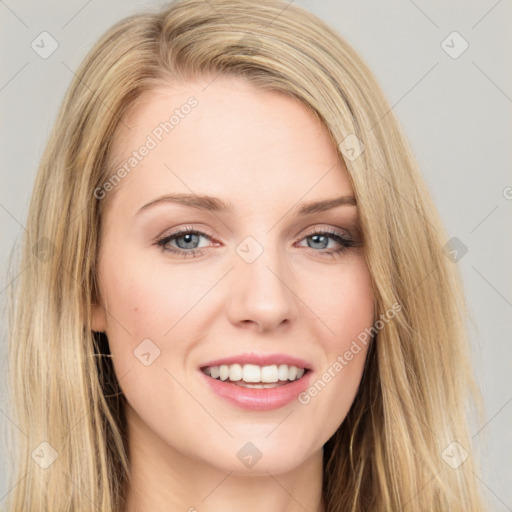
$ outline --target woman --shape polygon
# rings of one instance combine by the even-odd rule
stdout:
[[[404,137],[374,77],[352,48],[326,24],[298,7],[279,1],[181,0],[158,12],[146,12],[123,20],[106,33],[84,61],[67,94],[39,170],[32,199],[10,333],[10,362],[19,438],[19,463],[7,510],[121,510],[252,510],[371,511],[482,510],[474,476],[464,411],[474,387],[470,370],[459,276],[442,249],[447,237]]]

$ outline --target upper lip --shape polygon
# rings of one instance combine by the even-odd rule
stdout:
[[[283,364],[292,365],[301,368],[312,370],[312,365],[307,361],[303,359],[283,353],[267,354],[244,353],[219,359],[212,360],[201,364],[200,368],[224,365],[229,365],[238,363],[242,365],[247,364],[254,364],[260,366],[278,365]]]

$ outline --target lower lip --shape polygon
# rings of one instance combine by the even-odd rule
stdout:
[[[274,388],[247,388],[212,378],[199,370],[199,371],[210,387],[217,395],[238,406],[246,409],[262,411],[277,409],[286,405],[296,400],[298,395],[306,390],[311,377],[311,371],[306,372],[300,379]]]

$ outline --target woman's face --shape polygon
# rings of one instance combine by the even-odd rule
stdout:
[[[347,172],[325,128],[305,106],[280,93],[260,90],[239,78],[225,77],[151,92],[124,119],[114,141],[115,168],[95,196],[110,203],[104,215],[99,262],[100,304],[93,308],[93,329],[107,333],[117,378],[128,403],[127,415],[130,432],[153,458],[167,464],[186,461],[200,462],[227,472],[277,473],[293,469],[319,452],[345,418],[360,382],[368,346],[353,341],[374,322],[372,287],[357,226],[357,207],[349,202],[328,209],[311,204],[354,195]],[[244,381],[270,381],[265,388],[244,387]],[[228,381],[214,380],[217,370]]]

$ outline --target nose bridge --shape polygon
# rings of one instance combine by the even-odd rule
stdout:
[[[284,253],[272,236],[260,235],[258,240],[254,237],[248,236],[237,246],[234,257],[232,277],[232,291],[228,305],[228,313],[232,322],[236,323],[245,322],[252,322],[258,324],[261,330],[276,327],[284,321],[290,321],[295,315],[296,305],[291,283],[287,283],[290,273],[284,257]]]

